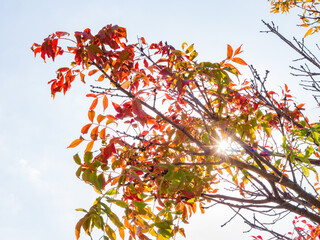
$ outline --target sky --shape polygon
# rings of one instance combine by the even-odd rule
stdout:
[[[91,102],[84,96],[88,93],[88,87],[79,82],[72,85],[71,91],[64,96],[58,95],[52,100],[48,83],[55,75],[55,70],[61,67],[68,66],[68,62],[62,58],[53,63],[49,60],[46,65],[40,57],[35,59],[29,47],[35,42],[39,43],[54,31],[81,31],[89,27],[94,33],[107,24],[116,24],[127,28],[129,41],[133,41],[142,36],[150,43],[162,40],[178,48],[183,42],[194,43],[200,60],[219,61],[226,57],[227,43],[235,48],[243,44],[242,58],[248,63],[254,65],[263,76],[266,69],[270,71],[268,85],[274,90],[287,83],[299,102],[306,102],[310,118],[318,120],[319,111],[309,92],[303,91],[299,85],[299,79],[291,77],[289,66],[297,55],[274,35],[259,32],[266,29],[261,20],[268,22],[274,21],[281,33],[291,39],[295,35],[298,39],[303,36],[304,30],[297,27],[298,19],[294,13],[290,15],[274,15],[269,13],[270,7],[267,1],[248,0],[244,1],[236,0],[227,1],[207,0],[192,1],[188,0],[137,1],[124,0],[112,1],[108,0],[76,1],[17,0],[0,2],[0,88],[2,92],[0,96],[0,151],[1,155],[0,190],[0,238],[14,240],[51,240],[74,239],[74,225],[83,214],[75,211],[76,208],[89,208],[97,196],[91,188],[76,178],[75,173],[77,167],[71,158],[79,150],[65,148],[80,135],[81,127],[87,123],[87,111]],[[190,224],[186,227],[187,239],[250,239],[251,233],[244,234],[243,231],[249,229],[238,218],[223,227],[219,227],[233,215],[228,209],[216,207],[208,210],[205,215],[197,214],[190,220]],[[251,78],[247,68],[239,68],[243,73],[243,78]],[[317,40],[317,36],[312,36],[305,41],[311,45]],[[89,239],[83,234],[81,239]]]

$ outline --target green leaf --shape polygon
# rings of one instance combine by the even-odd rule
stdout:
[[[80,166],[77,170],[76,172],[76,176],[79,178],[81,174],[82,170],[82,166]]]
[[[78,154],[77,154],[73,156],[73,158],[76,164],[81,165],[81,160]]]
[[[137,201],[133,201],[134,205],[140,210],[142,210],[146,207],[144,206],[147,206],[147,203]]]
[[[93,157],[93,156],[92,152],[86,152],[84,156],[84,162],[88,165],[90,165],[91,161]]]
[[[205,144],[209,145],[210,144],[210,140],[209,135],[205,132],[204,132],[201,137]]]
[[[118,194],[118,191],[115,189],[111,189],[105,193],[107,194],[105,195],[114,195]]]

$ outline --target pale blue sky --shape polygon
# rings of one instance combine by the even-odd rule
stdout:
[[[286,83],[299,95],[299,99],[310,102],[309,109],[314,112],[315,106],[309,92],[303,92],[298,85],[298,80],[290,76],[288,65],[295,56],[289,48],[273,35],[258,33],[266,29],[260,20],[275,21],[282,33],[291,38],[297,31],[300,38],[304,33],[295,26],[299,22],[295,16],[279,16],[269,14],[269,5],[267,1],[248,0],[244,1],[236,0],[227,1],[209,0],[197,1],[179,0],[145,1],[105,0],[87,1],[81,0],[55,1],[35,0],[17,1],[1,1],[0,6],[0,88],[2,92],[0,96],[0,147],[1,159],[0,188],[0,238],[14,240],[53,240],[74,239],[74,227],[81,214],[73,210],[79,207],[88,208],[96,197],[94,191],[75,177],[76,166],[71,157],[78,151],[74,149],[66,149],[70,142],[79,136],[81,127],[87,123],[87,110],[91,102],[85,98],[88,87],[76,82],[67,96],[57,95],[56,99],[52,100],[47,82],[55,77],[55,69],[69,64],[62,58],[55,63],[49,61],[45,65],[41,58],[34,59],[30,47],[34,41],[40,43],[43,38],[55,31],[67,31],[71,33],[89,27],[94,32],[108,24],[117,24],[127,28],[130,41],[135,41],[137,36],[144,36],[148,42],[166,41],[179,48],[182,42],[194,43],[201,60],[219,61],[226,57],[226,44],[237,47],[242,43],[244,52],[242,56],[246,62],[255,65],[262,74],[266,69],[270,70],[270,86],[277,87]],[[242,235],[243,227],[241,221],[234,220],[224,228],[219,227],[232,216],[227,214],[227,209],[213,208],[205,215],[197,215],[186,228],[188,239],[246,239],[253,234]],[[312,36],[309,41],[315,41],[317,37]],[[243,68],[244,74],[249,72]]]

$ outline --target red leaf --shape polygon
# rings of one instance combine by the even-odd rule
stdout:
[[[143,63],[144,61],[144,65],[147,69],[148,65],[148,63],[145,58],[144,60]]]
[[[61,68],[60,68],[56,71],[59,72],[65,72],[69,70],[71,68],[65,67]]]
[[[122,113],[122,109],[121,109],[120,105],[116,104],[117,103],[112,102],[112,104],[114,108],[118,113]]]
[[[132,101],[132,109],[135,114],[140,118],[143,119],[147,116],[145,112],[143,111],[140,99],[136,98],[135,97]]]
[[[142,42],[142,44],[146,44],[145,38],[143,37],[140,38]]]
[[[289,90],[287,84],[285,84],[285,90],[287,93],[291,91]]]

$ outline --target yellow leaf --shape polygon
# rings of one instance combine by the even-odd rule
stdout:
[[[313,31],[313,28],[311,28],[305,33],[304,38],[305,38],[309,35],[311,35]]]
[[[69,148],[73,148],[79,145],[83,140],[84,139],[80,138],[75,140],[67,147]]]

